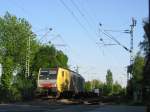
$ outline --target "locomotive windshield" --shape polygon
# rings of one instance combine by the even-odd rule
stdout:
[[[44,69],[45,70],[41,69],[39,79],[43,80],[56,79],[57,75],[57,71],[55,70],[54,70],[46,69],[48,70]]]

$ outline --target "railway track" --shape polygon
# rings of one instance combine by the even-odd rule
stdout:
[[[102,103],[101,102],[100,98],[98,97],[84,98],[78,98],[80,97],[76,98],[58,98],[51,96],[45,96],[43,97],[37,98],[42,100],[40,101],[47,101],[51,103],[65,104],[70,105],[79,104],[94,105]]]
[[[71,95],[66,92],[67,93],[63,93],[58,96],[60,97],[56,97],[56,95],[54,96],[51,95],[51,96],[47,94],[40,94],[35,98],[37,99],[41,99],[41,101],[47,100],[48,101],[52,103],[67,104],[81,104],[92,105],[96,105],[100,104],[107,103],[111,102],[111,98],[99,96],[96,94],[92,92],[84,92],[73,95]]]

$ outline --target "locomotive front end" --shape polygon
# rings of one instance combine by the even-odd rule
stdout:
[[[38,86],[37,84],[38,88],[52,90],[50,91],[56,92],[57,87],[56,83],[57,77],[57,69],[52,69],[46,68],[48,69],[44,68],[41,68],[39,72],[38,79],[38,84],[37,82]]]

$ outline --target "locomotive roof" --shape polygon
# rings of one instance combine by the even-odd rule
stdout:
[[[81,77],[84,79],[83,77],[82,77],[83,76],[78,73],[70,69],[61,67],[57,67],[53,68],[41,68],[41,70],[58,70],[60,68],[68,70],[74,73],[77,73],[75,74]]]

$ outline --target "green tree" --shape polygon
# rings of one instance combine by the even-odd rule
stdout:
[[[13,93],[10,91],[14,89],[11,89],[13,82],[12,78],[15,71],[18,73],[21,73],[22,76],[25,77],[25,63],[27,51],[27,43],[30,36],[31,46],[31,55],[30,53],[31,60],[32,62],[33,55],[35,51],[35,47],[34,47],[37,43],[35,39],[35,35],[32,33],[31,29],[31,25],[24,19],[18,18],[15,16],[14,16],[7,12],[3,17],[0,17],[0,58],[2,59],[0,59],[2,66],[2,71],[3,69],[1,81],[2,85],[2,88],[6,90],[4,93]],[[4,97],[8,96],[10,95],[4,94],[3,93]],[[10,97],[12,97],[11,94]]]
[[[35,70],[36,74],[40,68],[44,68],[57,67],[61,67],[68,68],[67,62],[68,64],[68,59],[67,55],[65,55],[62,51],[58,51],[53,45],[49,44],[47,45],[42,45],[40,46],[38,51],[37,51],[33,60],[32,67],[34,72]]]
[[[144,34],[143,38],[145,39],[143,41],[139,43],[140,48],[141,52],[142,50],[144,54],[147,58],[149,51],[149,45],[148,38],[146,34]]]
[[[116,81],[113,85],[113,94],[118,94],[122,92],[122,86]]]
[[[145,64],[144,57],[143,57],[138,53],[135,58],[134,60],[133,67],[133,79],[137,82],[138,82],[142,81],[143,77],[143,69]]]
[[[112,85],[113,83],[113,78],[111,70],[107,70],[106,79],[106,84],[108,85]]]
[[[144,22],[144,27],[143,27],[145,31],[146,38],[148,41],[148,45],[145,47],[148,49],[148,53],[146,57],[146,62],[144,67],[143,78],[143,82],[142,80],[143,86],[143,93],[142,91],[143,95],[143,99],[145,102],[149,102],[150,100],[150,94],[149,96],[150,92],[150,25],[149,20],[145,21]]]
[[[129,97],[134,98],[134,100],[141,99],[142,86],[143,74],[144,65],[145,65],[144,57],[141,56],[140,53],[137,53],[137,55],[135,57],[132,70],[132,77],[128,83],[128,87],[127,88],[128,92],[128,96],[131,96]]]
[[[58,51],[57,52],[56,57],[58,64],[59,68],[60,67],[68,68],[67,62],[68,64],[68,59],[67,55],[66,55],[60,50]]]
[[[95,89],[99,89],[101,86],[102,82],[96,79],[93,79],[91,82],[92,88]]]
[[[106,94],[112,94],[113,88],[113,76],[111,70],[108,69],[107,71],[106,78]]]
[[[85,87],[85,91],[91,91],[91,83],[92,82],[89,81],[85,82],[84,89]]]
[[[68,57],[63,52],[58,50],[52,45],[43,45],[37,42],[36,35],[32,32],[31,27],[31,25],[23,18],[18,18],[14,16],[7,12],[4,16],[0,17],[0,62],[2,65],[2,70],[1,83],[0,90],[4,92],[0,92],[0,94],[1,98],[14,100],[20,98],[20,96],[23,98],[31,98],[34,93],[36,86],[37,73],[40,67],[56,67],[58,66],[66,68],[68,67],[67,63],[68,61]],[[30,39],[30,55],[29,53],[30,59],[30,76],[26,76],[25,72],[26,66],[26,59],[27,55],[29,52],[27,48],[28,48],[28,43]],[[18,98],[13,96],[16,96],[13,94],[17,94]],[[15,79],[13,75],[13,74],[16,73]],[[20,93],[21,95],[18,94]]]

